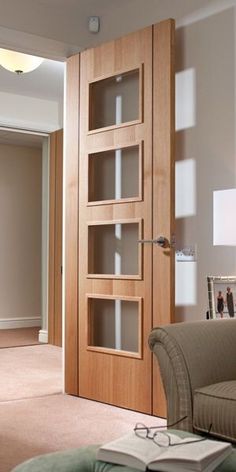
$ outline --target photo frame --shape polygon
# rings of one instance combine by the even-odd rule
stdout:
[[[236,276],[208,276],[207,279],[208,289],[209,311],[209,318],[214,319],[228,318],[232,318],[236,317]]]

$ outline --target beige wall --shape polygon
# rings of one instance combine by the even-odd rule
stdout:
[[[236,186],[235,118],[235,8],[231,8],[177,29],[176,38],[177,101],[176,126],[176,160],[177,178],[176,187],[177,215],[176,224],[178,249],[195,245],[197,255],[196,262],[176,262],[176,320],[190,320],[204,318],[208,305],[207,284],[206,275],[236,275],[236,250],[232,247],[214,247],[212,231],[213,223],[213,190],[232,188]]]
[[[6,145],[0,145],[0,263],[0,327],[4,327],[8,319],[14,325],[14,320],[31,319],[38,319],[41,315],[41,207],[42,151],[38,149]]]

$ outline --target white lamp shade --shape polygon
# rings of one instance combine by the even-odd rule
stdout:
[[[236,245],[236,189],[229,189],[225,190],[215,191],[213,193],[213,244],[216,245],[232,246]]]
[[[10,71],[19,74],[29,72],[35,69],[43,62],[43,58],[38,57],[17,52],[3,49],[0,48],[0,62],[1,66]]]

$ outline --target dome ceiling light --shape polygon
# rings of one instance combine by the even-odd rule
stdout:
[[[19,75],[30,72],[37,68],[43,62],[43,58],[25,54],[14,51],[3,49],[0,48],[0,65],[6,69]]]

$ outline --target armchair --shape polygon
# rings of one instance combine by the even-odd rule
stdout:
[[[149,346],[156,356],[158,360],[167,401],[167,416],[168,423],[172,423],[186,416],[188,417],[176,427],[192,432],[207,432],[211,425],[211,434],[219,438],[225,439],[236,443],[236,319],[221,319],[219,320],[208,320],[193,322],[186,322],[157,327],[152,330],[149,339]]]

